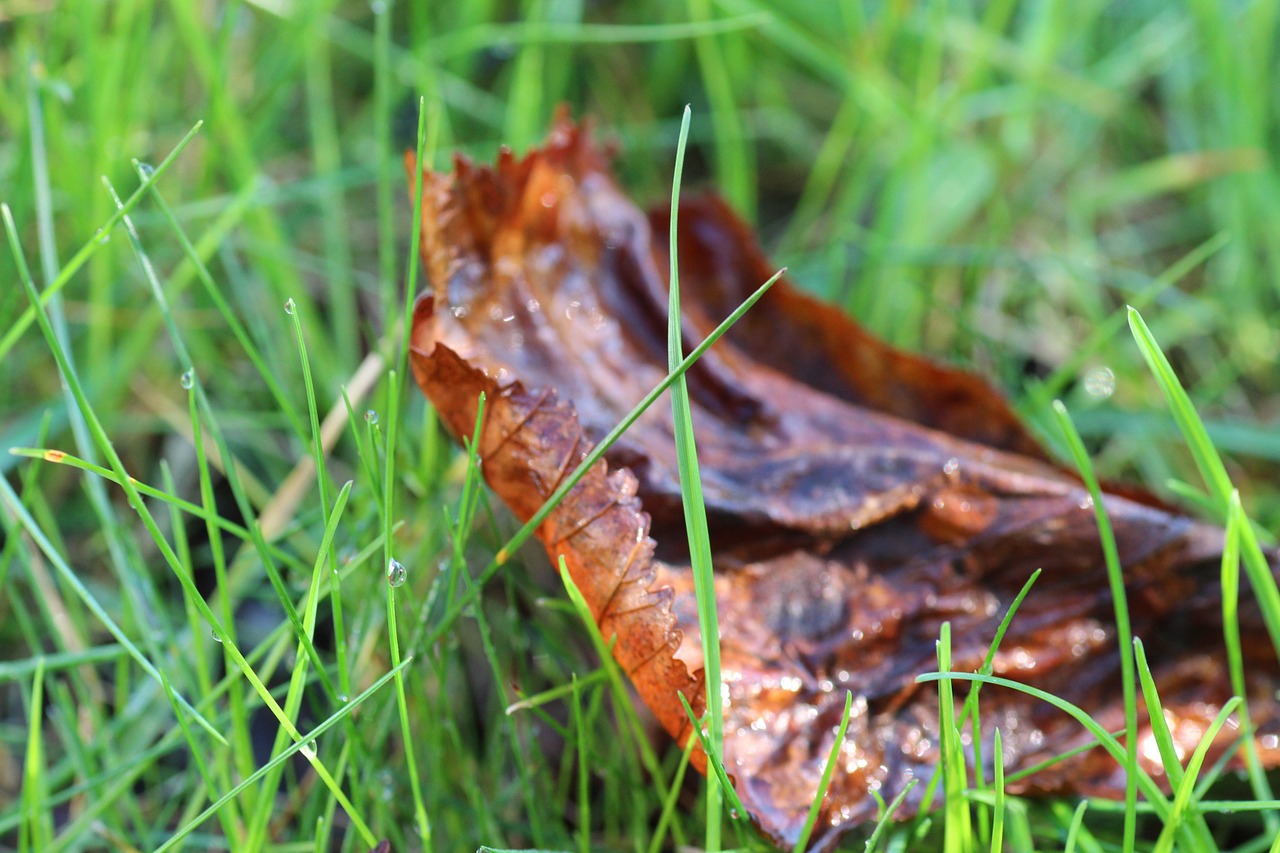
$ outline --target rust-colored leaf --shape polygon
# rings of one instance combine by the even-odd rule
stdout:
[[[797,838],[834,738],[846,691],[854,692],[855,711],[813,845],[820,848],[876,814],[874,791],[888,802],[913,778],[929,778],[937,759],[937,689],[915,683],[915,675],[936,668],[935,643],[944,620],[952,624],[954,668],[976,669],[1012,599],[1036,568],[1045,570],[1013,621],[995,661],[995,672],[1040,687],[1083,707],[1110,731],[1124,728],[1113,614],[1092,507],[1078,479],[1050,463],[999,397],[978,378],[887,347],[842,315],[782,282],[688,373],[714,553],[727,697],[725,759],[740,797],[762,829],[782,845]],[[666,213],[643,214],[619,191],[586,131],[561,118],[545,147],[519,159],[504,150],[492,169],[457,158],[454,173],[423,175],[422,249],[432,289],[416,303],[411,362],[419,383],[455,436],[471,434],[479,392],[488,395],[479,449],[485,480],[518,517],[528,520],[599,439],[665,375],[666,245]],[[690,733],[678,694],[704,707],[700,646],[668,406],[654,406],[566,498],[537,532],[553,560],[562,555],[623,667],[661,723],[683,743]],[[1106,496],[1125,572],[1134,633],[1143,639],[1179,748],[1188,752],[1231,693],[1224,666],[1218,572],[1222,533],[1129,493]],[[682,203],[679,241],[686,344],[701,337],[773,272],[745,227],[714,195]],[[984,741],[999,726],[1009,773],[1088,743],[1088,735],[1068,717],[1019,693],[990,689],[983,693]],[[1242,619],[1251,708],[1266,734],[1257,741],[1266,765],[1278,765],[1275,655],[1251,601]],[[1020,782],[1013,789],[1119,795],[1124,779],[1106,754],[1095,748]],[[1150,727],[1141,723],[1140,753],[1149,772],[1161,772]],[[921,784],[899,817],[918,808]]]

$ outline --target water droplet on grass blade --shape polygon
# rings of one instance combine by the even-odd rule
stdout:
[[[299,752],[309,759],[315,759],[317,752],[317,744],[315,740],[312,740],[307,742],[300,747]]]
[[[211,635],[215,642],[220,644],[224,641],[214,629],[211,629]]]
[[[1106,367],[1101,367],[1090,371],[1085,377],[1083,382],[1086,392],[1093,397],[1103,399],[1109,398],[1114,393],[1116,381],[1113,371]]]
[[[365,419],[368,424],[375,425],[379,423],[379,415],[374,409],[368,409],[365,414]]]
[[[387,568],[387,581],[390,587],[396,588],[402,586],[405,582],[407,578],[407,571],[404,565],[394,558],[389,561]]]
[[[193,388],[195,380],[193,369],[188,369],[181,374],[180,382],[183,388],[189,390]]]
[[[145,180],[151,178],[155,173],[155,167],[148,163],[141,162],[136,166],[141,177]]]
[[[295,300],[291,297],[286,300],[285,305],[285,310],[287,314],[292,315],[295,313]]]

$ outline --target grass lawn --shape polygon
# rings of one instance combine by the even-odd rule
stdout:
[[[812,3],[791,0],[412,2],[0,0],[0,199],[12,214],[0,266],[0,450],[0,503],[0,850],[368,850],[385,837],[394,851],[493,848],[648,851],[707,845],[706,786],[664,737],[651,740],[538,546],[491,579],[465,613],[450,608],[519,526],[484,490],[404,372],[402,310],[420,279],[401,155],[417,143],[443,169],[457,150],[487,162],[502,143],[521,151],[540,141],[560,102],[619,144],[618,176],[646,206],[669,199],[684,104],[693,105],[682,192],[713,184],[752,222],[776,264],[892,342],[986,374],[1062,460],[1074,464],[1052,401],[1063,401],[1100,476],[1140,483],[1196,515],[1227,520],[1233,485],[1264,544],[1280,526],[1280,204],[1277,1]],[[878,832],[877,850],[1050,850],[1172,849],[1159,809],[1139,803],[1132,842],[1122,803],[1009,800],[951,777],[946,809]],[[1263,780],[1232,777],[1209,789],[1190,774],[1176,849],[1280,850]],[[1125,306],[1137,308],[1204,421],[1202,434],[1149,360]],[[761,846],[725,821],[723,848]],[[869,827],[841,849],[862,850]]]

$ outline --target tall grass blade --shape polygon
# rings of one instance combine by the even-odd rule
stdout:
[[[1123,573],[1113,530],[1107,515],[1101,490],[1085,447],[1064,405],[1056,400],[1052,406],[1062,434],[1089,493],[1097,522],[1115,614],[1117,640],[1121,665],[1122,693],[1126,724],[1126,759],[1122,765],[1126,773],[1125,796],[1125,817],[1122,843],[1125,853],[1133,851],[1136,837],[1137,706],[1135,688],[1136,681],[1133,654],[1133,643]]]
[[[717,755],[723,752],[723,713],[718,620],[709,533],[702,490],[688,389],[684,376],[680,375],[671,386],[675,444],[680,483],[697,604],[704,662],[703,668],[708,722],[708,738]],[[678,251],[678,217],[679,197],[691,112],[687,105],[683,114],[673,181],[669,243],[670,267],[668,334],[668,370],[675,373],[683,358],[683,338],[681,326]],[[707,778],[707,823],[706,850],[719,851],[722,802],[717,775],[709,774]]]

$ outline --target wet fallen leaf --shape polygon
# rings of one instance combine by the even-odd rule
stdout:
[[[854,713],[812,846],[827,847],[843,832],[876,817],[875,793],[888,802],[913,778],[928,779],[937,763],[939,732],[936,688],[914,678],[937,667],[935,645],[943,621],[952,624],[954,670],[977,669],[1009,604],[1036,568],[1043,570],[995,656],[994,673],[1039,687],[1084,708],[1108,731],[1124,728],[1113,612],[1091,503],[1079,480],[1050,462],[995,392],[978,378],[893,349],[783,280],[688,375],[714,553],[725,686],[725,762],[740,798],[762,830],[781,845],[796,840],[831,747],[847,691],[854,693]],[[433,289],[415,305],[411,360],[416,379],[456,437],[472,434],[480,391],[488,396],[478,452],[488,484],[520,519],[529,519],[597,441],[665,376],[666,211],[646,216],[620,192],[587,132],[561,118],[544,147],[520,159],[505,150],[491,169],[457,157],[453,174],[423,174],[422,256]],[[683,744],[691,732],[678,694],[704,709],[700,645],[668,405],[652,407],[542,524],[537,534],[554,561],[561,556],[639,693],[668,731]],[[1188,754],[1231,692],[1224,664],[1218,570],[1223,533],[1126,492],[1105,497],[1125,571],[1134,634],[1143,639],[1179,751]],[[679,242],[686,346],[697,341],[773,272],[747,229],[715,195],[681,203]],[[1089,735],[1066,715],[1015,691],[987,688],[982,707],[984,758],[990,765],[992,730],[1000,728],[1007,774],[1089,743]],[[1267,766],[1279,764],[1276,654],[1251,601],[1242,623],[1252,713],[1263,726],[1257,745]],[[1094,748],[1015,783],[1012,791],[1121,795],[1125,778],[1105,752]],[[1140,757],[1149,773],[1162,773],[1150,725],[1140,725]],[[916,786],[897,816],[917,810],[925,785]]]

